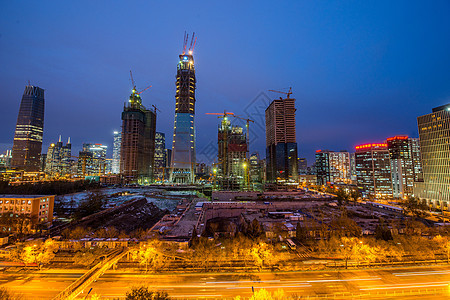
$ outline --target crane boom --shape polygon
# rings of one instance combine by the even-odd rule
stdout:
[[[275,90],[267,90],[269,91],[279,93],[286,94],[288,99],[289,99],[291,94],[292,94],[292,87],[290,87],[288,92],[279,91]]]
[[[141,91],[136,93],[136,94],[140,95],[141,93],[145,91],[151,87],[153,86],[151,85],[147,87]]]
[[[134,89],[135,87],[135,85],[136,87],[133,77],[131,69],[130,71],[130,75],[133,87]]]

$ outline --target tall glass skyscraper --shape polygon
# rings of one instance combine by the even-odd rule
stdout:
[[[273,100],[265,112],[266,132],[266,146],[267,182],[273,183],[291,181],[298,181],[298,153],[296,140],[295,119],[295,99],[287,97],[288,98]]]
[[[170,181],[176,183],[194,183],[195,177],[196,156],[195,147],[195,125],[194,121],[195,115],[195,98],[196,80],[193,55],[190,48],[187,55],[183,50],[183,54],[179,55],[179,62],[177,67],[176,84],[176,95],[175,116],[170,177]]]
[[[16,127],[12,152],[12,157],[11,166],[14,168],[20,169],[31,172],[40,171],[40,159],[42,147],[44,119],[44,90],[35,86],[28,85],[25,88],[21,102]]]
[[[424,201],[428,204],[446,210],[450,210],[450,116],[450,102],[449,104],[438,107],[432,109],[432,113],[421,116],[417,118],[419,134],[421,157],[422,155],[423,182],[416,182],[414,186],[414,195]]]
[[[155,179],[164,180],[168,178],[165,178],[166,157],[165,150],[166,150],[165,145],[165,134],[160,132],[156,132],[155,139],[155,148],[154,167],[154,173]]]
[[[121,132],[117,131],[114,131],[113,144],[113,151],[112,166],[111,171],[114,175],[120,173],[120,163],[121,143]]]

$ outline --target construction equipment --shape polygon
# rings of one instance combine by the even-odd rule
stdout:
[[[154,105],[151,106],[155,109],[155,113],[157,111],[161,112],[161,110],[160,110]]]
[[[139,92],[137,92],[136,86],[135,82],[133,78],[132,72],[130,69],[130,75],[133,87],[133,92],[138,95],[139,95],[150,88],[151,87],[153,86],[151,85],[149,86]]]
[[[287,95],[287,99],[290,99],[290,95],[292,94],[292,87],[290,87],[288,92],[279,91],[275,90],[267,90],[269,91],[279,93],[285,94]]]
[[[192,55],[196,42],[197,38],[195,36],[195,32],[193,32],[189,48],[188,49],[188,54],[191,55]],[[186,54],[186,50],[189,39],[189,34],[186,33],[186,30],[184,34],[183,45],[183,50],[182,55],[184,55]]]
[[[233,115],[234,117],[234,113],[230,112],[226,112],[224,109],[224,113],[206,113],[204,114],[211,115],[216,115],[220,116],[217,118],[224,118],[228,115]]]

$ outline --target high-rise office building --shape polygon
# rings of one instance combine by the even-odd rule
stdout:
[[[299,174],[307,174],[307,167],[308,169],[307,163],[307,159],[305,158],[299,158],[298,161],[298,166]]]
[[[85,176],[98,176],[106,174],[107,164],[106,158],[107,150],[107,146],[100,144],[84,143],[83,146],[82,151],[79,152],[78,161],[78,174]]]
[[[419,181],[422,176],[421,171],[420,148],[417,144],[417,139],[413,139],[406,136],[395,136],[387,139],[386,143],[387,143],[390,156],[393,196],[395,198],[405,198],[413,195],[414,181]]]
[[[27,171],[33,172],[40,171],[40,158],[42,147],[44,120],[44,90],[35,86],[28,85],[25,88],[21,102],[16,127],[12,152],[12,159],[11,164],[13,168],[21,169]]]
[[[113,131],[113,154],[111,166],[111,173],[116,174],[120,173],[120,159],[121,143],[122,135],[121,137],[121,132],[117,131]]]
[[[353,152],[349,154],[350,160],[350,177],[353,184],[356,184],[357,179],[356,172],[356,166],[355,153]]]
[[[179,56],[179,60],[177,68],[176,83],[174,132],[173,136],[172,155],[170,173],[170,181],[176,183],[194,183],[195,177],[196,156],[195,145],[195,102],[196,78],[194,65],[193,50],[192,45],[186,54],[186,48],[187,40],[185,37],[185,45],[183,53]]]
[[[260,157],[258,152],[254,152],[250,155],[249,162],[249,174],[250,182],[253,183],[262,183],[263,179],[263,172],[262,174],[263,169],[261,166],[261,162]]]
[[[148,110],[142,104],[142,100],[139,94],[134,86],[129,99],[125,104],[122,114],[122,133],[120,161],[120,173],[124,176],[124,180],[128,183],[132,183],[147,184],[153,181],[156,123],[156,110]]]
[[[340,152],[325,150],[317,150],[315,155],[316,161],[316,166],[317,184],[322,185],[333,184],[337,183],[342,184],[351,184],[350,153],[346,151],[338,151]]]
[[[355,161],[357,177],[357,184],[361,189],[363,196],[370,198],[387,198],[392,197],[392,188],[389,152],[386,143],[381,143],[377,144],[365,144],[356,146]]]
[[[450,194],[450,103],[445,105],[438,107],[432,109],[432,113],[421,116],[417,118],[423,171],[423,182],[415,182],[414,195],[420,199],[424,200],[427,204],[449,210]]]
[[[71,169],[72,165],[71,160],[71,148],[70,137],[68,140],[67,144],[63,145],[60,135],[58,143],[53,143],[49,146],[46,157],[45,168],[44,170],[48,175],[57,177],[66,175],[71,174]]]
[[[421,155],[420,142],[419,138],[409,138],[409,142],[410,150],[412,154],[413,165],[414,171],[413,169],[414,175],[414,182],[423,182],[423,173],[422,160]]]
[[[167,179],[165,175],[166,161],[166,157],[165,152],[166,148],[165,138],[165,134],[160,132],[156,132],[155,139],[155,151],[154,164],[155,168],[154,169],[154,173],[155,179],[158,179],[163,180]]]
[[[170,175],[171,162],[172,156],[172,149],[165,149],[165,163],[166,161],[165,168],[165,178],[169,179]]]
[[[266,146],[267,182],[272,183],[290,181],[297,181],[298,177],[298,159],[296,138],[295,119],[295,99],[288,97],[285,99],[281,99],[274,100],[265,111],[266,133]]]
[[[3,169],[5,170],[10,168],[11,166],[11,159],[12,157],[11,152],[13,151],[9,150],[7,150],[2,154],[0,154],[0,170]]]

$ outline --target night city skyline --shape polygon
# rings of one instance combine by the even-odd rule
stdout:
[[[128,70],[133,70],[138,90],[153,85],[142,96],[143,104],[149,108],[153,104],[159,107],[157,131],[167,134],[166,148],[170,148],[174,113],[175,77],[177,57],[182,52],[182,33],[195,31],[198,39],[195,51],[197,83],[196,139],[197,160],[208,162],[208,145],[217,146],[215,137],[219,120],[204,113],[228,111],[255,118],[252,105],[262,99],[268,102],[281,96],[267,91],[292,87],[297,109],[296,122],[299,157],[306,157],[310,166],[316,149],[353,151],[356,144],[383,142],[387,137],[403,134],[418,138],[416,117],[429,113],[430,109],[450,102],[449,72],[450,22],[447,18],[450,4],[444,1],[434,1],[432,6],[424,2],[332,2],[278,4],[274,7],[268,2],[229,5],[194,2],[188,4],[193,16],[185,17],[185,12],[170,4],[128,3],[109,5],[104,2],[80,2],[68,5],[45,2],[37,5],[32,2],[1,3],[0,22],[0,64],[2,68],[0,83],[2,102],[0,152],[12,148],[14,128],[23,90],[28,81],[46,91],[46,105],[43,150],[62,135],[64,139],[71,136],[74,152],[79,152],[83,143],[100,143],[108,145],[108,158],[112,155],[113,131],[121,129],[120,114],[132,88]],[[250,150],[265,155],[265,141],[264,130],[255,126]],[[264,92],[269,98],[260,98]]]

